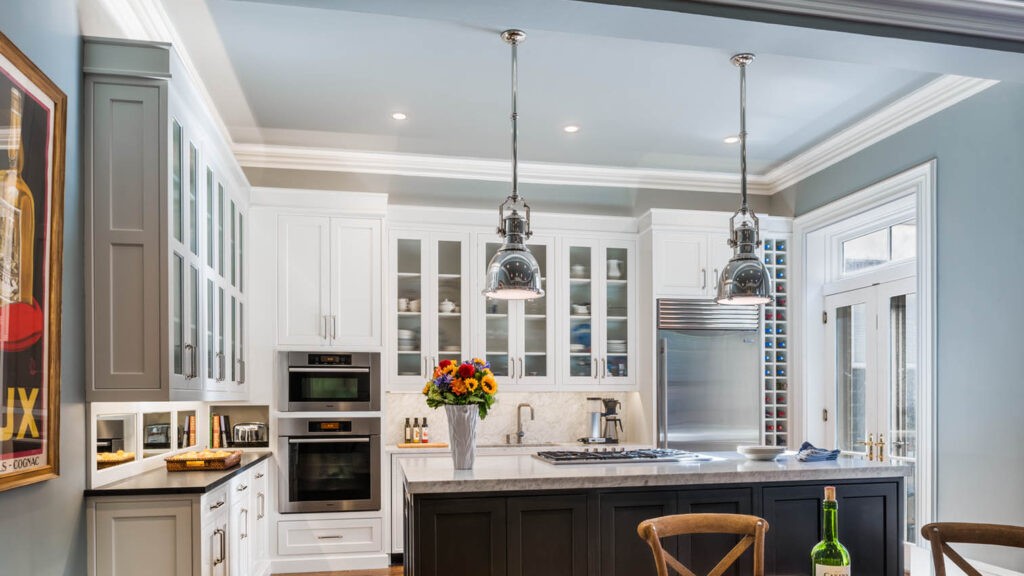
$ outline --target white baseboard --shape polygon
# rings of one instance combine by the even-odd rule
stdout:
[[[390,555],[385,553],[370,554],[292,558],[276,558],[270,561],[271,573],[287,573],[324,572],[350,570],[368,570],[386,568],[390,565]]]

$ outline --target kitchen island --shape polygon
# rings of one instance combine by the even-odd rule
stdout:
[[[754,514],[765,518],[770,525],[765,548],[766,575],[808,574],[810,549],[820,538],[820,505],[824,485],[837,485],[841,539],[848,547],[858,574],[897,576],[902,574],[903,479],[912,471],[906,466],[847,458],[831,462],[802,463],[787,455],[770,462],[747,461],[736,453],[714,453],[714,461],[645,464],[639,463],[550,465],[529,455],[478,456],[473,471],[455,471],[449,458],[410,458],[401,462],[405,476],[405,574],[415,576],[470,574],[511,575],[635,576],[655,573],[650,551],[636,533],[636,524],[645,519],[669,514],[709,512]],[[707,573],[734,544],[734,536],[705,535],[663,540],[664,547],[698,573]],[[752,566],[748,552],[733,573],[750,574]]]

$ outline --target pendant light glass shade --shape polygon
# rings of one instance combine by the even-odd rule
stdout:
[[[746,67],[754,58],[754,54],[744,54],[734,55],[730,61],[740,69],[740,123],[741,165],[741,207],[730,219],[730,234],[729,245],[734,248],[734,255],[723,269],[718,285],[716,300],[719,304],[730,305],[756,305],[765,304],[771,301],[771,277],[757,253],[757,249],[761,243],[759,235],[759,221],[755,213],[748,207],[747,190],[746,144]]]
[[[512,193],[499,207],[499,225],[497,231],[504,243],[490,261],[487,268],[485,288],[481,292],[490,299],[516,300],[532,299],[544,296],[539,264],[524,243],[532,234],[530,227],[530,208],[518,193],[517,60],[517,46],[526,38],[523,30],[505,30],[500,37],[512,46]],[[521,206],[523,213],[518,210]]]

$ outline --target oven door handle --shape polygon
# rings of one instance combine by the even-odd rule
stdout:
[[[371,369],[367,368],[351,367],[347,368],[331,367],[289,367],[288,371],[298,373],[316,373],[320,372],[339,373],[369,373]]]
[[[370,443],[370,438],[354,438],[342,437],[340,438],[288,438],[288,444],[319,443]]]

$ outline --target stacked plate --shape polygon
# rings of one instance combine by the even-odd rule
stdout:
[[[768,461],[773,460],[785,451],[785,447],[769,446],[758,446],[742,445],[737,447],[737,452],[743,455],[750,460],[759,460]]]
[[[400,329],[397,331],[398,339],[398,351],[415,351],[417,343],[415,331],[407,329]]]
[[[625,340],[608,340],[608,353],[627,353],[627,345]]]

